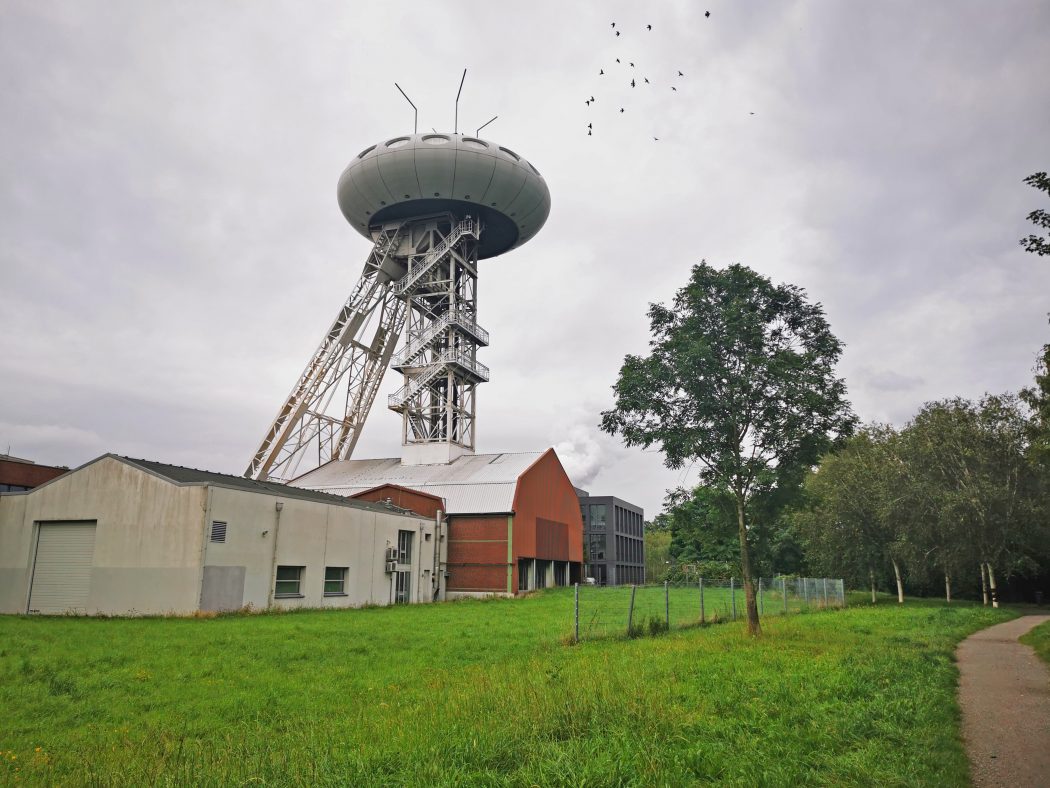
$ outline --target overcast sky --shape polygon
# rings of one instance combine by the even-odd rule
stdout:
[[[846,350],[840,369],[860,418],[903,424],[924,400],[1016,389],[1031,382],[1035,353],[1050,337],[1050,259],[1026,254],[1016,241],[1030,231],[1024,215],[1046,202],[1021,179],[1050,165],[1050,4],[1043,2],[605,2],[455,3],[273,2],[2,2],[0,8],[0,449],[43,462],[76,466],[106,451],[241,474],[292,384],[360,273],[369,245],[345,223],[334,200],[337,176],[360,149],[411,129],[412,113],[392,84],[398,80],[420,108],[420,128],[450,132],[459,73],[469,68],[460,108],[461,126],[470,130],[499,114],[483,135],[522,153],[543,172],[552,193],[551,219],[530,244],[480,265],[478,316],[493,338],[479,358],[492,368],[492,382],[479,387],[478,451],[540,450],[555,444],[574,480],[594,493],[619,495],[656,514],[666,490],[695,476],[663,469],[660,453],[625,449],[596,426],[625,353],[647,351],[647,304],[670,299],[697,261],[746,264],[777,281],[795,282],[821,303]],[[400,419],[381,405],[400,381],[388,374],[355,456],[399,456]]]

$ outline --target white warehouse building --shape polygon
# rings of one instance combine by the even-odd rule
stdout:
[[[30,491],[0,494],[0,613],[62,613],[122,615],[173,614],[274,607],[341,607],[426,602],[444,598],[446,533],[442,515],[430,519],[381,503],[365,502],[305,489],[107,454]]]

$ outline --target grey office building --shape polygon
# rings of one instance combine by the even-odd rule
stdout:
[[[599,585],[618,585],[641,584],[645,582],[643,525],[644,513],[642,508],[613,496],[592,496],[577,487],[584,527],[584,558],[587,574]]]

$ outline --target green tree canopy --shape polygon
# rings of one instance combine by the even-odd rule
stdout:
[[[1050,254],[1050,236],[1044,237],[1035,234],[1031,234],[1020,240],[1020,244],[1028,251],[1042,256]],[[1023,182],[1050,196],[1050,179],[1046,172],[1037,172],[1025,178]],[[1050,230],[1050,212],[1044,209],[1037,209],[1028,214],[1027,219],[1043,230]]]
[[[693,267],[688,284],[677,292],[672,305],[652,304],[649,310],[651,336],[649,356],[626,356],[615,385],[615,406],[602,414],[601,428],[607,432],[621,435],[628,446],[660,444],[668,468],[697,464],[701,481],[708,486],[726,490],[733,496],[750,633],[760,633],[748,542],[749,506],[757,490],[776,488],[778,478],[797,477],[798,468],[813,464],[834,439],[852,429],[854,418],[845,397],[845,383],[834,374],[843,347],[831,332],[820,304],[810,304],[803,289],[787,284],[778,285],[745,266],[735,265],[719,270],[704,262]]]

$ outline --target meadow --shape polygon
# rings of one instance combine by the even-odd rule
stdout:
[[[1021,642],[1031,646],[1039,657],[1050,666],[1050,622],[1048,622],[1036,627],[1020,638]]]
[[[0,617],[0,782],[9,784],[172,785],[367,785],[376,784],[517,785],[843,784],[858,785],[966,785],[967,763],[959,740],[952,652],[962,636],[1015,614],[968,605],[910,602],[903,609],[889,603],[765,618],[762,639],[748,639],[741,621],[677,630],[654,637],[600,639],[571,645],[572,591],[563,588],[516,600],[468,601],[425,606],[224,616],[208,619],[116,619]]]

